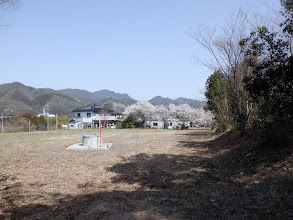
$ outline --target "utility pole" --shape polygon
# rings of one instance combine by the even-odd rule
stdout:
[[[49,131],[49,116],[47,116],[47,131]]]
[[[102,147],[101,140],[102,140],[101,131],[101,120],[99,120],[100,134],[100,147]]]
[[[58,130],[58,115],[56,113],[56,130]]]
[[[4,135],[4,118],[2,113],[2,132]]]

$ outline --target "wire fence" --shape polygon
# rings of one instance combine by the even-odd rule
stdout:
[[[68,125],[69,118],[64,116],[60,117],[59,118],[56,114],[56,117],[39,117],[35,116],[31,118],[27,118],[22,116],[9,116],[1,115],[0,121],[1,125],[0,126],[1,132],[2,134],[6,133],[23,132],[44,131],[63,129],[65,129],[64,128],[63,124]]]

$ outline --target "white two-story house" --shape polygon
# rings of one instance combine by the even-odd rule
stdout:
[[[102,128],[103,127],[114,127],[117,121],[122,121],[122,114],[110,109],[104,108],[103,107],[92,104],[81,108],[73,110],[73,118],[69,123],[69,129],[74,129],[95,128],[99,128],[99,122],[101,121]]]

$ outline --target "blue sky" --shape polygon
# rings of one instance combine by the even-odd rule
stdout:
[[[118,0],[93,0],[79,1],[65,0],[59,1],[55,0],[47,1],[23,0],[21,8],[6,12],[0,10],[0,24],[10,25],[12,26],[0,26],[1,70],[0,84],[17,81],[38,88],[46,88],[61,89],[70,88],[85,89],[91,92],[106,89],[121,93],[126,93],[138,100],[148,100],[158,95],[171,98],[183,97],[203,100],[205,83],[212,71],[202,66],[192,64],[191,59],[193,54],[200,55],[201,51],[196,47],[192,39],[187,36],[190,27],[195,27],[200,24],[211,25],[223,25],[226,19],[232,11],[244,6],[250,1],[234,0],[223,0],[219,1],[211,0]]]

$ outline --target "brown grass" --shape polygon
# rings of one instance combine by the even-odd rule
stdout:
[[[104,129],[103,134],[103,142],[113,141],[113,146],[107,151],[66,151],[65,146],[81,141],[81,134],[96,132],[92,130],[74,131],[69,130],[45,132],[17,133],[0,135],[0,218],[7,219],[289,219],[293,219],[292,180],[292,149],[285,149],[281,152],[272,150],[257,150],[248,139],[242,140],[237,133],[223,135],[219,137],[208,131],[201,130],[183,131],[142,129],[126,130]]]

